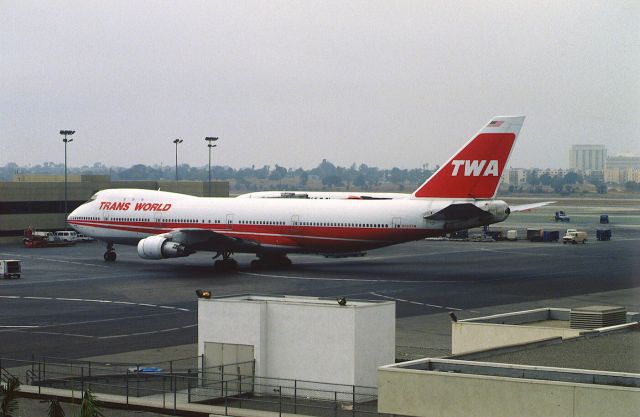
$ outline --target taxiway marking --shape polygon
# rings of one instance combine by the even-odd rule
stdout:
[[[296,280],[325,281],[363,282],[384,283],[409,283],[413,284],[434,283],[469,283],[475,281],[465,280],[426,280],[428,281],[420,280],[400,280],[378,279],[350,278],[340,278],[318,277],[289,276],[285,275],[265,274],[239,271],[236,273],[240,274],[261,277],[274,278]]]
[[[459,308],[444,306],[432,304],[424,303],[398,298],[387,296],[374,292],[370,292],[370,294],[379,297],[391,300],[419,305],[435,308],[442,309],[460,311],[464,310],[460,308]]]
[[[174,328],[157,330],[153,331],[133,333],[129,334],[114,335],[106,336],[99,336],[94,338],[102,340],[107,339],[111,339],[129,337],[145,335],[157,334],[162,333],[174,331],[196,327],[198,324],[191,324],[193,325],[188,325],[180,327]]]
[[[7,253],[0,253],[0,255],[16,257],[30,258],[32,259],[43,260],[51,262],[55,262],[71,264],[84,266],[88,266],[102,268],[108,268],[108,266],[97,264],[84,263],[80,262],[72,261],[43,257],[27,255]]]
[[[147,307],[151,307],[174,310],[175,310],[188,312],[192,310],[171,306],[150,304],[146,303],[137,303],[125,301],[114,301],[110,300],[90,299],[70,298],[58,297],[50,297],[28,296],[6,296],[2,295],[0,299],[15,299],[38,300],[68,301],[84,302],[95,303],[100,303],[123,304],[130,305]]]

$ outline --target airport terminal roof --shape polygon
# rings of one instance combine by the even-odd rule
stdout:
[[[519,349],[498,349],[486,351],[481,354],[459,355],[454,358],[486,362],[538,366],[584,369],[613,372],[640,373],[640,324],[624,330],[591,334],[586,334],[577,338],[541,344],[537,343],[526,345]]]

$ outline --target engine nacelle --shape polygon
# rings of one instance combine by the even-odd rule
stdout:
[[[509,215],[511,211],[507,203],[501,200],[493,200],[488,202],[488,206],[484,209],[491,214],[493,218],[493,222],[500,222],[505,220]]]
[[[137,248],[138,254],[142,259],[152,259],[154,260],[170,258],[184,257],[190,254],[182,244],[170,241],[166,237],[160,236],[150,236],[139,241]]]

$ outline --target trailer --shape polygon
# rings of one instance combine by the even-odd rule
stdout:
[[[21,260],[0,260],[0,276],[5,279],[11,278],[15,278],[17,279],[21,278]]]
[[[596,237],[598,241],[610,241],[611,239],[612,234],[610,229],[597,229],[596,232]]]
[[[533,242],[537,242],[542,241],[543,237],[543,231],[542,229],[534,228],[528,228],[526,237],[529,241]]]
[[[542,240],[546,242],[558,242],[560,238],[560,232],[555,230],[543,230]]]

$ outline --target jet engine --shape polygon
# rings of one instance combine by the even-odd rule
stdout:
[[[484,209],[490,213],[492,217],[492,223],[504,221],[509,215],[511,211],[507,203],[501,200],[491,200]]]
[[[183,257],[187,256],[192,253],[186,249],[184,245],[179,243],[170,241],[169,239],[163,236],[150,236],[139,241],[137,248],[138,254],[142,259],[151,259],[156,260],[161,259]]]

